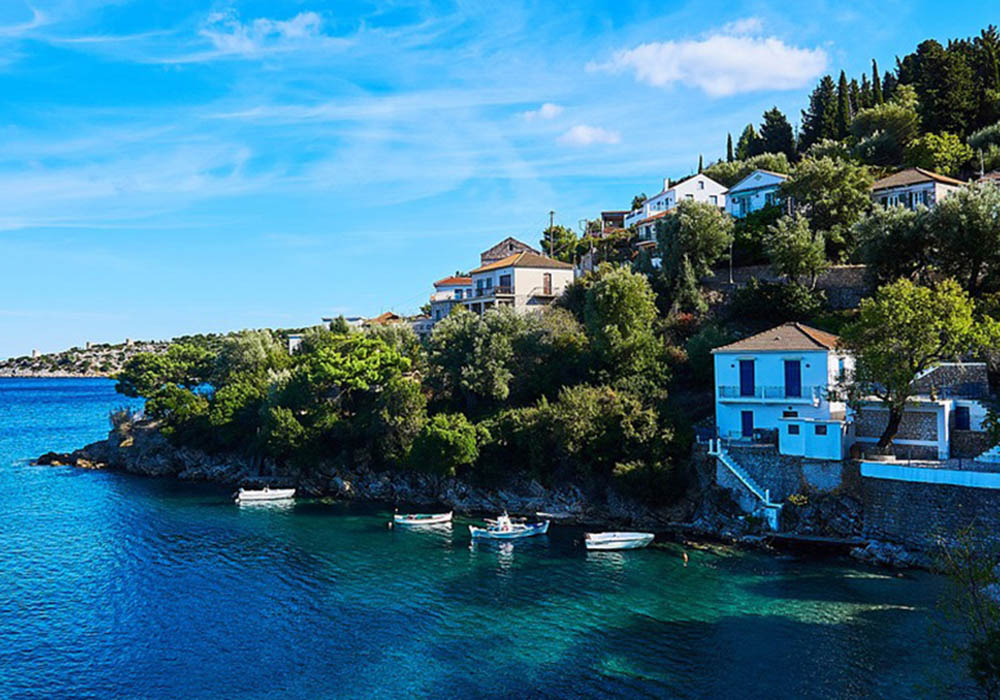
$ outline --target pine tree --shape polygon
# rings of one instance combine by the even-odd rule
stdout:
[[[874,106],[873,96],[872,95],[871,84],[868,78],[867,74],[863,74],[860,89],[860,108],[865,109]]]
[[[883,101],[889,101],[893,97],[898,81],[894,75],[890,71],[886,71],[882,81],[882,91]]]
[[[748,124],[742,133],[737,143],[736,154],[737,159],[741,160],[745,160],[763,152],[761,147],[760,138],[752,124]]]
[[[703,158],[702,154],[699,154],[698,168],[698,172],[700,175],[703,171]]]
[[[879,76],[877,62],[874,58],[872,61],[872,95],[874,104],[883,104],[884,102],[882,87]]]
[[[836,88],[831,76],[825,75],[810,95],[809,108],[802,111],[801,130],[799,141],[800,150],[804,151],[817,141],[827,138],[836,138]]]
[[[731,133],[727,133],[727,162],[733,162],[734,158],[734,154],[733,143]]]
[[[760,139],[762,143],[762,152],[771,153],[784,153],[790,159],[794,159],[795,149],[794,134],[791,126],[784,114],[776,106],[764,113],[760,133]]]
[[[837,91],[836,135],[836,139],[844,139],[848,135],[851,116],[849,90],[848,82],[844,71],[842,69],[839,80]]]
[[[861,107],[860,100],[860,90],[859,85],[856,79],[851,79],[849,86],[849,96],[851,115],[852,118],[858,112]]]

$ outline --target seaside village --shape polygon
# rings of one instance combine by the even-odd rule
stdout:
[[[866,456],[865,446],[874,446],[886,425],[889,411],[874,396],[853,410],[836,388],[855,365],[852,357],[839,347],[837,336],[799,323],[786,323],[714,350],[714,424],[699,431],[698,441],[707,456],[715,459],[715,482],[729,490],[746,513],[755,515],[776,530],[783,502],[804,490],[833,492],[851,480],[877,485],[865,491],[876,503],[867,503],[870,518],[885,517],[876,527],[890,540],[906,542],[921,526],[899,521],[897,506],[909,502],[911,515],[919,521],[923,513],[956,507],[955,493],[941,490],[956,486],[963,493],[1000,495],[1000,446],[991,445],[983,424],[989,392],[986,363],[969,362],[943,363],[916,377],[894,444],[895,457]],[[525,242],[509,236],[486,249],[467,274],[448,275],[434,282],[427,314],[407,318],[388,311],[373,318],[346,318],[353,327],[409,323],[420,338],[425,340],[438,322],[460,306],[477,315],[504,305],[520,313],[529,313],[554,302],[574,280],[596,265],[590,252],[572,264],[557,260]],[[601,211],[600,228],[586,233],[594,240],[627,230],[636,232],[634,249],[656,248],[655,224],[685,200],[708,203],[739,219],[770,206],[781,205],[781,185],[789,176],[758,168],[729,189],[701,173],[673,182],[665,179],[663,189],[633,210]],[[872,202],[885,207],[930,208],[969,183],[919,168],[907,168],[876,181],[871,188]],[[989,173],[977,179],[1000,186],[1000,173]],[[301,343],[301,335],[289,338],[290,353]],[[748,282],[746,273],[733,282],[730,270],[730,286]]]

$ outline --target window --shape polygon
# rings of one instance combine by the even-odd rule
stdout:
[[[462,299],[462,291],[461,289],[457,289],[454,293],[454,297],[457,301]]]
[[[798,417],[798,412],[793,410],[785,410],[782,414],[782,418],[791,418]]]
[[[692,194],[686,194],[685,197],[686,200],[692,200],[694,199],[694,195]]]
[[[827,425],[823,424],[818,424],[814,426],[815,435],[820,436],[827,435]]]
[[[788,435],[799,435],[800,431],[799,425],[795,424],[789,424],[788,427]]]
[[[700,190],[704,190],[705,184],[703,181],[699,181],[698,184]]]
[[[710,195],[710,201],[713,205],[718,203],[718,199],[716,195]]]

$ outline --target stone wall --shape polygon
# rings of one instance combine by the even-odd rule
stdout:
[[[935,413],[906,410],[904,413],[896,439],[937,441],[937,417]],[[881,436],[888,422],[888,411],[868,408],[862,408],[855,417],[855,433],[857,437],[877,438]]]
[[[956,458],[975,458],[993,446],[988,433],[981,431],[952,430],[950,432],[950,456]]]
[[[861,478],[864,507],[863,537],[896,543],[925,552],[934,552],[938,537],[952,538],[963,528],[973,526],[976,536],[1000,545],[1000,491],[949,485],[914,483],[885,479]]]
[[[844,463],[840,462],[809,460],[779,454],[775,447],[768,445],[749,445],[745,446],[730,446],[727,450],[730,455],[761,488],[770,490],[772,501],[784,501],[792,494],[810,491],[831,491],[840,487],[844,477]]]
[[[824,291],[831,307],[835,309],[845,309],[856,308],[862,298],[870,294],[870,288],[865,278],[865,265],[840,265],[831,267],[817,278],[816,289]],[[705,284],[711,288],[728,294],[745,285],[752,279],[772,282],[784,280],[766,265],[733,268],[733,285],[729,284],[729,269],[721,269],[705,280]]]
[[[951,392],[958,396],[968,396],[973,398],[989,394],[989,385],[987,371],[987,365],[983,363],[951,363],[938,366],[912,383],[917,393],[928,394],[933,388],[941,395]]]

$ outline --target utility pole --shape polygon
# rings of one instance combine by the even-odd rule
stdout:
[[[553,238],[554,216],[554,210],[550,210],[549,214],[550,220],[550,224],[548,229],[549,247],[549,257],[554,257],[554,253],[553,246],[554,245]]]

